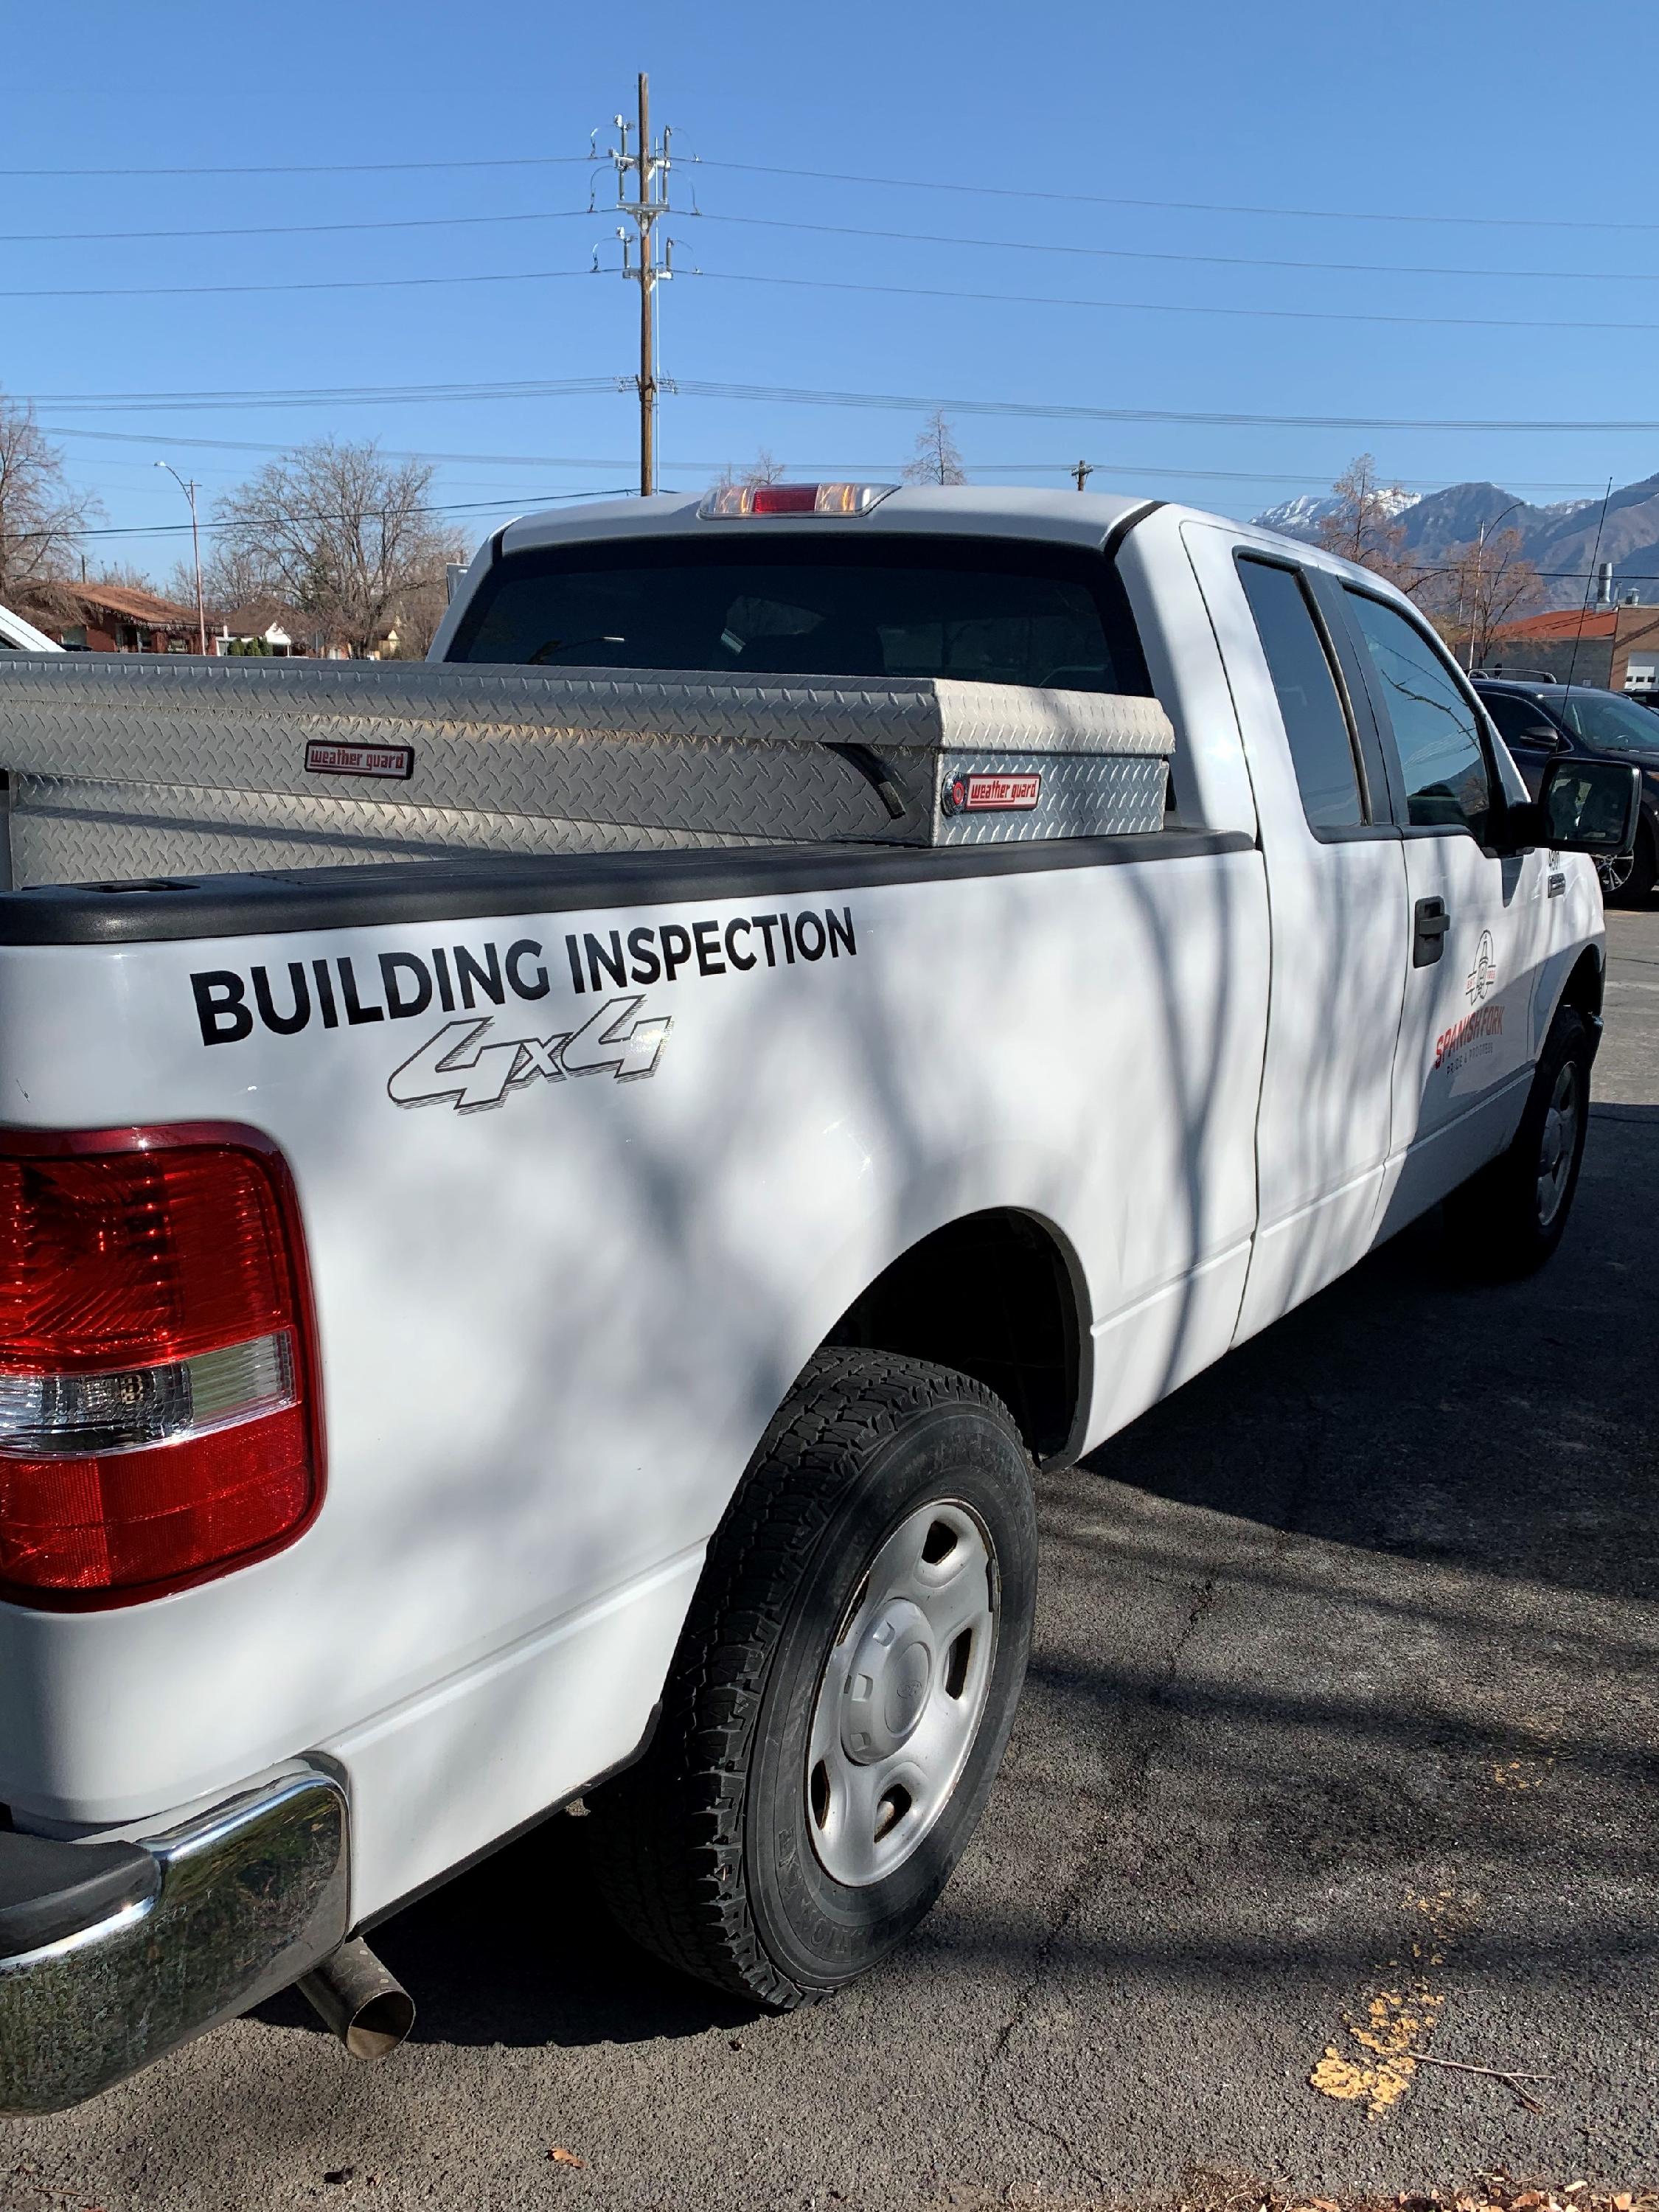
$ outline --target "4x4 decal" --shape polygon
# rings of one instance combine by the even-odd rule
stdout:
[[[662,1045],[672,1027],[672,1017],[637,1018],[642,994],[611,998],[575,1030],[546,1036],[483,1042],[493,1024],[492,1018],[449,1022],[390,1075],[386,1091],[394,1103],[411,1108],[452,1099],[458,1113],[500,1106],[510,1092],[539,1079],[557,1083],[570,1076],[607,1073],[622,1082],[654,1074]]]

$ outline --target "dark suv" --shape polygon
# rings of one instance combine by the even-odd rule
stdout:
[[[1606,891],[1626,903],[1644,903],[1651,896],[1659,872],[1659,716],[1635,699],[1593,686],[1561,684],[1542,678],[1477,676],[1473,683],[1531,791],[1536,795],[1544,766],[1554,757],[1613,757],[1635,763],[1642,769],[1641,818],[1633,853],[1600,866]]]

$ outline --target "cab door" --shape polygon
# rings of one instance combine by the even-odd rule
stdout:
[[[1390,1145],[1392,1078],[1407,959],[1406,878],[1400,830],[1393,819],[1379,746],[1338,605],[1334,632],[1324,602],[1336,580],[1285,553],[1212,526],[1186,523],[1182,531],[1226,665],[1255,801],[1266,865],[1271,930],[1271,993],[1256,1130],[1258,1227],[1236,1335],[1242,1338],[1265,1326],[1352,1265],[1372,1243]]]
[[[1398,606],[1353,584],[1342,591],[1397,787],[1409,905],[1409,953],[1393,1084],[1391,1154],[1381,1231],[1385,1234],[1437,1200],[1504,1147],[1519,1120],[1532,1067],[1533,1002],[1542,948],[1545,854],[1499,857],[1485,842],[1504,792],[1474,695],[1435,635]]]

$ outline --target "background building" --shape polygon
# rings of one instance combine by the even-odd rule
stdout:
[[[1490,674],[1542,674],[1565,681],[1571,673],[1574,680],[1616,690],[1643,694],[1659,692],[1659,607],[1625,605],[1613,607],[1556,611],[1531,616],[1496,630],[1483,665]]]

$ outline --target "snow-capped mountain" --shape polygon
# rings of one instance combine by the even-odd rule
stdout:
[[[1334,496],[1303,494],[1272,507],[1252,518],[1257,525],[1294,537],[1312,537],[1321,519],[1336,510],[1340,503]],[[1391,518],[1398,517],[1418,502],[1419,495],[1395,487],[1382,489],[1379,494]]]
[[[1616,592],[1636,589],[1645,605],[1659,601],[1659,476],[1615,489],[1604,506],[1601,498],[1574,498],[1541,506],[1519,500],[1495,483],[1483,481],[1455,483],[1426,495],[1399,495],[1391,509],[1402,526],[1401,552],[1428,565],[1443,560],[1476,542],[1482,530],[1516,532],[1521,556],[1540,570],[1545,609],[1579,604],[1594,562],[1611,562]],[[1261,525],[1305,542],[1316,538],[1319,520],[1340,504],[1329,495],[1303,495],[1271,507],[1254,519]]]

